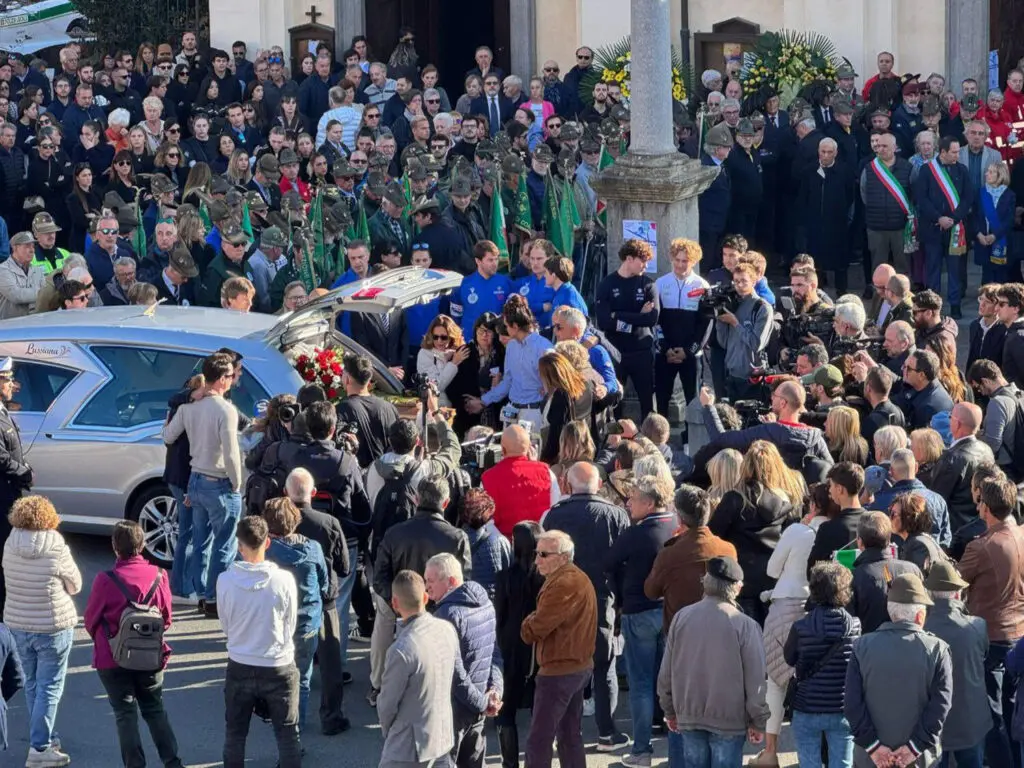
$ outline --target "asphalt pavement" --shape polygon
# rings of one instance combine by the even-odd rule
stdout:
[[[225,640],[218,623],[185,610],[177,613],[167,639],[174,651],[165,675],[164,702],[179,743],[180,757],[189,768],[211,768],[222,765],[223,727],[223,680],[226,661]],[[78,768],[117,768],[121,763],[114,720],[98,677],[91,667],[92,643],[79,622],[56,727],[63,746]],[[303,736],[306,765],[329,765],[342,759],[347,768],[369,768],[378,764],[382,744],[375,711],[365,702],[369,670],[369,644],[349,643],[349,669],[356,680],[346,688],[346,709],[353,726],[349,732],[328,738],[319,733],[316,711],[319,698],[319,678],[314,674],[308,730]],[[84,589],[75,599],[80,615],[84,610],[89,589],[97,573],[112,566],[113,558],[107,537],[70,534],[66,537],[83,575]],[[28,749],[28,727],[24,696],[19,694],[9,704],[9,752],[0,754],[0,768],[21,766]],[[276,765],[276,748],[270,726],[254,720],[249,734],[247,767],[272,768]],[[958,360],[966,359],[967,325],[977,315],[976,296],[980,270],[972,265],[958,344]],[[588,768],[602,768],[620,765],[621,754],[606,755],[592,750],[598,738],[592,717],[584,720],[584,735],[588,748]],[[797,765],[788,725],[783,729],[780,761],[783,766]],[[630,734],[628,693],[622,691],[616,715],[621,729]],[[500,765],[495,735],[489,729],[487,765]],[[160,764],[141,718],[140,725],[150,765]],[[858,266],[850,269],[850,291],[860,292],[864,284]],[[655,765],[664,761],[667,753],[664,737],[655,739]],[[521,747],[525,745],[530,713],[520,712]],[[748,756],[757,750],[748,744]]]
[[[225,638],[217,621],[204,619],[190,609],[177,612],[167,638],[174,651],[165,674],[164,702],[178,740],[180,757],[189,768],[211,768],[221,766],[224,729],[223,681],[226,662]],[[77,768],[117,768],[121,763],[113,715],[95,671],[91,667],[92,643],[79,621],[56,726],[62,744]],[[332,737],[321,736],[316,713],[319,699],[319,680],[314,674],[307,731],[303,736],[306,765],[334,765],[342,761],[346,768],[370,768],[378,764],[382,742],[375,712],[365,701],[369,671],[369,644],[349,643],[349,660],[354,682],[346,688],[346,711],[353,725],[351,731]],[[84,610],[91,584],[97,573],[112,567],[113,557],[107,537],[67,534],[67,540],[83,576],[83,591],[75,599],[80,615]],[[9,703],[9,752],[0,754],[0,767],[21,766],[28,749],[28,726],[24,695],[20,693]],[[276,765],[276,747],[270,726],[254,719],[249,735],[246,766],[272,768]],[[597,768],[619,764],[620,755],[599,754],[592,749],[598,739],[592,718],[584,718],[584,733],[588,748],[588,767]],[[630,734],[628,693],[622,691],[617,712],[620,728]],[[140,726],[150,766],[160,764],[141,717]],[[488,738],[488,766],[500,765],[496,737],[491,729]],[[521,745],[524,749],[530,713],[520,712]],[[656,764],[667,756],[664,737],[655,740]],[[783,765],[796,765],[795,752],[784,755]],[[784,733],[784,744],[789,744],[788,733]]]

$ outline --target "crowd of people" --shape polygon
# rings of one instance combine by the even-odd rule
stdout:
[[[574,255],[545,237],[544,192],[557,174],[581,197],[581,233],[601,226],[589,175],[628,142],[628,111],[607,83],[594,86],[591,104],[578,91],[595,58],[585,46],[563,81],[554,61],[529,86],[497,69],[483,46],[454,108],[433,66],[417,67],[406,35],[389,64],[373,61],[360,37],[337,63],[325,46],[289,75],[279,48],[246,60],[245,45],[201,52],[187,32],[177,53],[167,44],[83,59],[78,45],[64,49],[52,81],[39,61],[0,62],[0,213],[13,235],[0,271],[0,318],[110,304],[163,302],[259,312],[294,312],[312,293],[406,265],[447,267],[464,275],[452,294],[405,311],[341,319],[341,328],[418,389],[419,415],[410,420],[373,391],[374,359],[346,355],[337,398],[315,383],[273,397],[255,420],[230,402],[246,362],[229,348],[209,356],[167,404],[165,481],[176,500],[178,535],[169,571],[147,562],[139,524],[119,521],[113,532],[114,568],[96,575],[83,616],[126,766],[146,765],[137,714],[145,720],[164,766],[184,765],[162,698],[174,611],[195,610],[219,622],[226,638],[224,766],[241,768],[253,715],[272,722],[282,768],[301,765],[313,674],[319,674],[319,730],[332,737],[348,730],[349,641],[370,644],[366,704],[377,709],[383,740],[380,764],[483,766],[491,719],[503,765],[586,765],[582,718],[595,718],[595,748],[634,768],[651,766],[656,736],[666,736],[670,766],[739,766],[747,740],[762,747],[750,765],[778,766],[783,723],[789,721],[801,766],[1021,765],[1024,707],[1014,707],[1024,663],[1024,537],[1018,526],[1024,457],[1024,290],[1014,252],[1016,147],[1008,138],[1024,104],[1020,71],[980,109],[968,80],[962,98],[947,98],[942,77],[896,77],[889,53],[860,95],[849,67],[782,113],[773,92],[743,99],[739,80],[708,70],[688,112],[676,110],[680,149],[722,169],[700,200],[699,240],[671,240],[668,273],[651,277],[652,247],[628,239],[590,297],[579,290]],[[11,413],[13,362],[0,363],[0,486],[2,699],[25,689],[30,730],[27,766],[66,766],[74,749],[56,730],[83,579],[51,502],[37,494]],[[522,185],[530,214],[505,265],[486,216],[497,194],[512,212]],[[969,251],[984,267],[966,361],[956,348]],[[872,288],[864,298],[845,292],[847,264],[859,255]],[[628,686],[629,733],[616,720],[622,687]],[[533,710],[523,750],[517,725],[519,710]]]

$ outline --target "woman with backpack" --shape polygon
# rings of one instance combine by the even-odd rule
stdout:
[[[84,627],[94,642],[93,662],[114,713],[123,764],[127,766],[144,766],[146,761],[138,724],[140,711],[148,727],[162,764],[168,768],[184,768],[178,754],[178,745],[162,701],[163,671],[171,652],[161,632],[154,632],[145,639],[134,635],[130,626],[148,613],[148,622],[162,622],[163,631],[169,630],[172,622],[172,598],[167,574],[142,556],[145,534],[135,521],[118,521],[114,527],[111,543],[117,559],[112,570],[98,573],[93,583],[84,617]]]
[[[9,516],[12,531],[4,547],[2,565],[7,587],[4,621],[13,634],[25,672],[25,686],[30,729],[30,744],[27,765],[64,766],[72,760],[62,749],[54,728],[58,706],[62,695],[77,617],[72,596],[80,592],[82,585],[81,574],[62,535],[57,530],[60,519],[51,502],[43,496],[30,495],[16,501]]]

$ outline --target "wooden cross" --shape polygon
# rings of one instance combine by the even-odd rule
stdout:
[[[311,18],[311,23],[316,24],[318,18],[324,13],[317,11],[315,4],[314,4],[309,8],[311,9],[304,14]]]

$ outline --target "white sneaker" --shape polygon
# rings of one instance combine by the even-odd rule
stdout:
[[[595,706],[593,698],[588,698],[584,700],[583,707],[583,716],[588,717],[594,716],[595,712]]]
[[[47,748],[47,749],[40,751],[30,747],[26,763],[26,768],[61,768],[70,764],[71,760],[70,756],[60,751],[60,749],[52,745]]]

